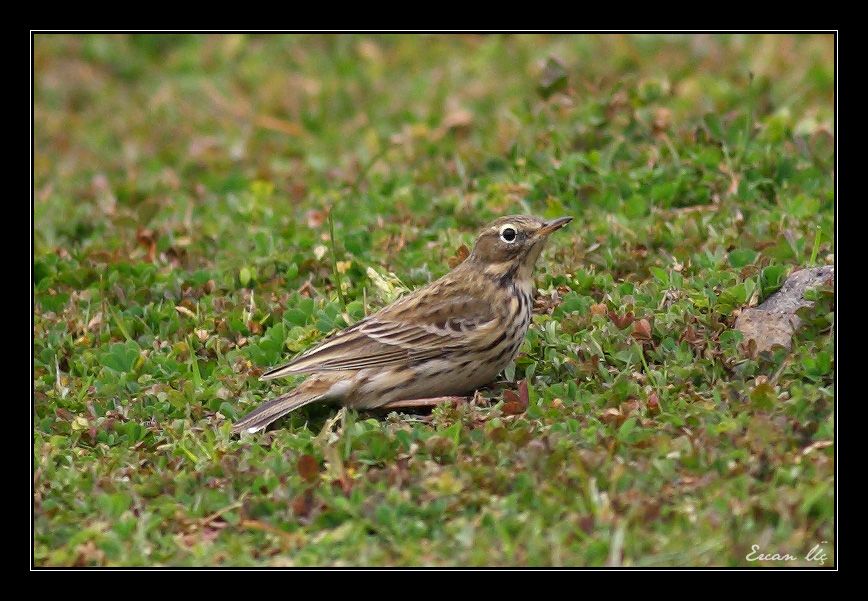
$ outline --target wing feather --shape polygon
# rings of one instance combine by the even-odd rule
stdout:
[[[356,324],[334,335],[290,362],[264,373],[261,379],[266,380],[289,375],[326,371],[360,370],[375,367],[401,366],[436,357],[446,353],[460,351],[472,345],[472,331],[482,335],[496,323],[496,314],[491,304],[465,296],[438,299],[438,295],[426,295],[415,298],[411,295]]]

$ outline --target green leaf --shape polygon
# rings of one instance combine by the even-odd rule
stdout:
[[[459,443],[461,428],[462,425],[460,421],[456,422],[447,428],[438,432],[443,436],[450,440],[456,445]]]
[[[69,294],[63,293],[58,293],[53,295],[43,294],[39,296],[39,301],[44,310],[56,313],[62,312],[70,298]]]
[[[761,296],[763,300],[778,290],[784,284],[787,269],[782,265],[772,265],[763,269],[760,276],[761,288]]]
[[[287,268],[285,272],[285,276],[288,281],[292,281],[298,276],[299,272],[299,268],[297,263],[292,262]]]
[[[728,256],[730,265],[735,268],[739,269],[754,262],[758,256],[757,252],[751,249],[737,249],[730,252]]]
[[[622,423],[617,432],[617,437],[620,441],[625,442],[629,442],[631,435],[635,429],[638,420],[634,417],[630,417]]]
[[[125,343],[117,343],[110,345],[108,352],[100,354],[100,364],[107,368],[120,373],[126,373],[132,371],[140,352],[139,346],[133,341],[129,341]]]
[[[314,300],[311,298],[301,296],[298,302],[298,307],[303,313],[309,317],[313,315],[313,313],[315,306]]]
[[[668,285],[670,280],[669,273],[668,271],[662,268],[654,266],[651,266],[649,269],[652,274],[657,281],[664,285]]]
[[[718,300],[717,309],[723,314],[728,314],[736,308],[743,306],[747,302],[749,295],[746,285],[743,283],[727,288],[720,293]]]
[[[117,518],[132,506],[132,498],[128,495],[124,493],[114,493],[112,494],[104,494],[98,497],[98,502],[104,512],[112,518]]]
[[[709,113],[704,118],[704,122],[709,131],[714,138],[720,141],[723,141],[725,137],[723,126],[718,115],[714,113]]]
[[[302,326],[306,324],[308,317],[310,316],[300,309],[296,308],[291,308],[286,311],[284,315],[284,319],[290,323],[297,326]]]
[[[251,281],[253,277],[253,270],[248,267],[242,267],[239,273],[239,281],[243,287],[247,287]]]
[[[624,214],[630,218],[638,218],[647,215],[649,210],[649,204],[646,198],[639,195],[631,195],[624,203]]]

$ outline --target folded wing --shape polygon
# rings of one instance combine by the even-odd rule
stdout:
[[[266,380],[291,375],[327,371],[359,370],[375,367],[408,366],[418,362],[457,352],[472,349],[474,339],[487,338],[487,334],[497,323],[495,311],[491,304],[471,297],[450,295],[449,300],[438,300],[439,295],[427,295],[420,297],[408,297],[338,333],[286,364],[263,374],[262,379]]]

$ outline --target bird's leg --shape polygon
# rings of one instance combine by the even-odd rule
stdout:
[[[439,405],[452,402],[457,403],[469,402],[470,398],[462,396],[445,396],[439,397],[418,399],[400,400],[390,402],[375,408],[379,410],[388,410],[433,407]]]

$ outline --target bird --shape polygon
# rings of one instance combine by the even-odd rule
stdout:
[[[492,382],[517,355],[530,325],[534,291],[533,270],[549,235],[571,222],[572,216],[548,220],[528,215],[513,215],[500,217],[479,231],[472,250],[467,258],[442,277],[404,296],[367,317],[322,341],[290,362],[262,373],[261,380],[309,374],[294,390],[261,404],[233,425],[232,433],[256,433],[290,412],[315,402],[337,403],[356,409],[372,409],[395,401],[468,394]]]

